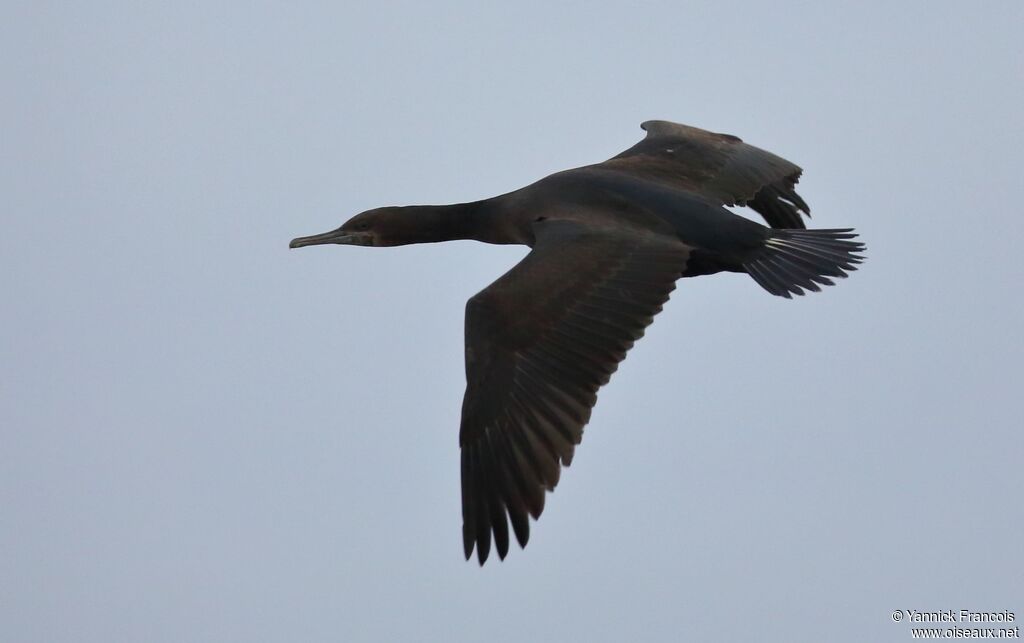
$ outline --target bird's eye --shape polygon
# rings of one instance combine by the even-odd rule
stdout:
[[[356,224],[356,229],[359,230],[366,230],[369,228],[369,224],[366,222],[360,222]]]

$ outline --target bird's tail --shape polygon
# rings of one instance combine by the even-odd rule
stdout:
[[[772,229],[762,251],[753,259],[742,265],[759,285],[772,294],[788,298],[794,294],[803,296],[804,290],[819,291],[820,285],[833,285],[832,277],[844,278],[865,258],[859,254],[865,250],[864,244],[854,240],[857,236],[852,229]]]

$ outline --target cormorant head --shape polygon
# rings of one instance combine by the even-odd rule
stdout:
[[[353,217],[335,230],[320,234],[293,239],[289,244],[289,248],[298,248],[312,245],[331,244],[374,246],[400,245],[401,242],[396,239],[396,231],[401,229],[401,217],[397,215],[398,207],[383,207],[365,211]]]

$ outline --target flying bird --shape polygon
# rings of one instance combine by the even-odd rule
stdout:
[[[802,171],[797,165],[735,137],[664,121],[647,121],[640,126],[648,133],[639,143],[606,161],[553,174],[516,191],[476,202],[438,206],[383,207],[359,213],[334,231],[291,240],[290,248],[322,244],[387,246],[469,239],[495,244],[524,244],[532,249],[522,261],[467,302],[465,316],[466,385],[460,430],[463,543],[467,561],[475,550],[482,566],[493,545],[503,560],[509,549],[509,523],[521,547],[529,540],[529,516],[538,519],[544,507],[545,492],[555,489],[562,467],[570,464],[596,401],[596,395],[668,299],[677,279],[726,271],[745,273],[770,294],[788,298],[821,288],[857,268],[864,249],[852,229],[806,229],[801,215],[810,216],[809,207],[794,189]],[[762,216],[770,228],[734,213],[724,206],[747,206]]]

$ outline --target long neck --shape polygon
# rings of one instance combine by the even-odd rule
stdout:
[[[406,233],[411,243],[435,242],[453,240],[469,239],[492,243],[510,243],[501,230],[500,204],[494,198],[475,202],[447,205],[419,205],[397,208],[401,213]]]

